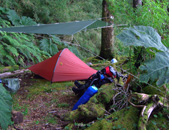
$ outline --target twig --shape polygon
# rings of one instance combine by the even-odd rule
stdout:
[[[107,114],[111,115],[110,114],[106,109],[102,108],[100,109],[104,110]]]
[[[128,102],[134,107],[141,108],[139,107],[144,107],[146,105],[136,105],[134,104],[130,101],[132,96],[131,94],[128,99]]]
[[[21,129],[15,126],[15,124],[13,124],[14,129],[19,130],[24,130],[22,129]]]

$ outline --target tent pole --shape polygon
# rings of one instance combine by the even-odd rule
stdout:
[[[51,82],[51,84],[54,76],[54,74],[55,70],[60,57],[61,57],[61,55],[66,48],[62,50],[56,62],[56,64],[54,68],[52,77]]]

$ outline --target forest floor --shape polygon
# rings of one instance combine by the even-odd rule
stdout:
[[[73,93],[72,88],[74,86],[74,82],[70,81],[66,82],[58,82],[52,83],[40,77],[35,75],[29,71],[23,74],[14,77],[21,79],[20,86],[20,88],[16,93],[12,94],[13,102],[13,106],[12,110],[21,112],[23,115],[23,122],[9,126],[8,130],[62,130],[67,129],[68,125],[72,122],[63,120],[61,116],[70,112],[75,104],[78,100],[78,97]],[[152,115],[150,120],[149,121],[148,129],[163,129],[167,130],[169,129],[168,118],[164,117],[164,113],[157,113],[154,115]],[[123,114],[128,113],[128,109],[124,110],[125,113],[122,112],[116,113],[120,115],[119,116],[121,122],[120,125],[124,122],[124,118]],[[75,127],[71,129],[74,129],[78,123],[74,121],[73,122],[74,126]],[[134,123],[134,128],[131,129],[137,129],[137,124]],[[131,124],[131,119],[128,119],[130,122]],[[127,120],[125,120],[126,125],[127,124]],[[98,71],[101,68],[97,68]],[[135,115],[137,114],[133,114],[133,116]],[[121,118],[120,116],[121,114],[122,116]],[[116,118],[116,116],[113,117]],[[150,92],[150,87],[149,90]],[[104,128],[107,129],[109,128]]]
[[[61,120],[59,116],[63,115],[68,112],[71,111],[74,105],[77,101],[78,99],[72,91],[73,83],[74,82],[71,82],[51,83],[51,82],[41,78],[42,77],[34,77],[33,78],[31,74],[26,74],[22,75],[19,75],[19,77],[17,77],[21,79],[20,89],[16,93],[12,95],[13,99],[13,110],[21,112],[23,114],[24,118],[23,122],[18,124],[14,124],[14,126],[10,126],[8,130],[12,129],[31,130],[62,130],[68,123],[68,122]]]

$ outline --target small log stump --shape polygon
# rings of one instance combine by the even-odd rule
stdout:
[[[12,111],[12,121],[14,121],[14,124],[18,124],[23,122],[23,114],[20,112],[16,111]]]

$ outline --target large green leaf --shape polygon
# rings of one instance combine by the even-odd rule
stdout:
[[[18,26],[20,25],[19,20],[20,22],[20,16],[18,16],[18,14],[13,10],[9,10],[8,13],[8,17],[10,21],[11,21],[13,25]]]
[[[156,31],[156,30],[151,27],[147,26],[136,26],[132,28],[126,28],[122,33],[117,36],[124,44],[124,45],[131,46],[142,46],[148,49],[157,49],[157,51],[163,51],[155,53],[155,58],[150,60],[146,62],[144,62],[144,65],[140,66],[140,69],[144,72],[145,72],[144,74],[140,74],[140,81],[144,82],[148,82],[149,80],[156,81],[156,84],[159,86],[169,82],[169,50],[163,45],[161,41],[161,37]]]
[[[161,41],[161,37],[156,31],[156,30],[149,26],[135,26],[132,28],[133,27],[127,28],[124,30],[123,30],[121,34],[117,35],[117,38],[121,40],[119,41],[122,41],[124,45],[129,46],[143,46],[147,48],[155,48],[162,51],[168,51],[168,49],[163,45]]]
[[[169,83],[169,56],[168,52],[160,52],[156,53],[155,59],[150,60],[143,65],[140,66],[140,68],[142,71],[146,71],[146,73],[140,75],[140,81],[144,82],[148,82],[149,80],[156,81],[158,81],[155,83],[159,86],[161,86],[166,83]]]
[[[11,119],[12,115],[11,116],[12,106],[12,98],[8,91],[3,87],[2,83],[0,83],[0,127],[3,129],[7,129],[8,125],[12,124],[11,123]]]
[[[11,21],[13,25],[17,26],[22,25],[36,25],[36,23],[35,20],[34,22],[32,18],[28,17],[25,16],[21,17],[15,12],[17,11],[11,10],[10,10],[7,12],[9,20]]]
[[[51,41],[53,40],[51,39],[47,39],[45,38],[40,41],[40,46],[39,44],[40,49],[48,53],[53,56],[54,55],[59,51],[57,45]]]
[[[22,17],[21,18],[19,22],[20,22],[20,25],[36,25],[36,23],[37,22],[33,21],[33,19],[29,17],[24,16]]]

